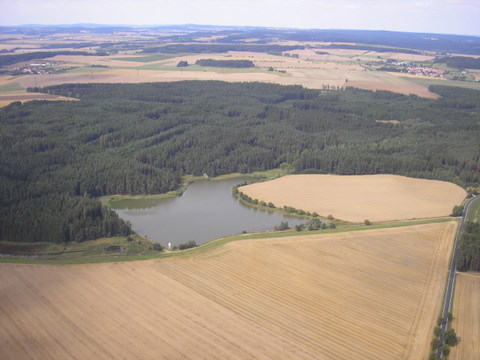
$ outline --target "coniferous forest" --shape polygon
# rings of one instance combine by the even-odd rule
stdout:
[[[430,89],[442,97],[432,100],[380,91],[375,92],[353,89],[334,91],[309,90],[301,87],[258,83],[235,83],[188,81],[171,83],[129,84],[68,84],[33,90],[74,97],[80,101],[57,102],[41,101],[14,103],[0,110],[0,239],[9,241],[54,242],[82,241],[104,236],[127,235],[132,230],[114,212],[101,206],[96,197],[111,194],[137,194],[160,193],[175,189],[181,184],[181,176],[186,174],[214,176],[234,172],[248,172],[275,168],[284,163],[292,164],[296,172],[348,174],[368,174],[385,173],[451,181],[465,187],[480,185],[480,93],[474,90],[435,86]]]
[[[465,224],[464,229],[461,235],[458,254],[457,261],[457,269],[461,271],[475,271],[480,272],[480,223],[471,221],[467,221]]]

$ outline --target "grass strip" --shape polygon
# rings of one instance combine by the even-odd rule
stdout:
[[[129,255],[114,255],[91,257],[68,259],[46,259],[18,257],[6,257],[0,258],[0,263],[12,263],[56,265],[81,264],[132,261],[159,259],[173,257],[183,257],[195,255],[209,251],[230,242],[244,240],[273,238],[338,233],[345,232],[392,228],[453,221],[457,221],[457,219],[448,217],[442,218],[416,220],[373,224],[368,226],[364,225],[341,226],[335,229],[328,229],[313,231],[301,231],[267,232],[247,234],[235,235],[217,239],[206,243],[194,248],[181,251],[163,252],[162,253],[154,252],[145,254]]]

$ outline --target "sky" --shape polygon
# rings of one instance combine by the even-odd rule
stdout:
[[[480,0],[135,0],[0,0],[0,25],[93,23],[102,24],[149,25],[192,24],[207,25],[225,25],[329,29],[355,29],[437,33],[446,34],[480,35]]]

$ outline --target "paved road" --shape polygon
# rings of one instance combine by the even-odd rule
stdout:
[[[480,196],[476,196],[469,199],[465,205],[461,220],[458,226],[451,261],[445,297],[444,307],[442,313],[442,318],[447,320],[442,323],[441,327],[443,331],[446,331],[448,327],[448,314],[451,310],[451,305],[455,280],[455,276],[456,268],[458,247],[460,239],[460,236],[470,205],[475,199],[480,198]],[[439,352],[440,355],[440,349]]]

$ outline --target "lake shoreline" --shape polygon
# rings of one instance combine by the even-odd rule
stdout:
[[[184,178],[184,189],[178,197],[180,191],[163,194],[140,196],[111,196],[104,198],[103,202],[118,214],[122,219],[131,223],[133,231],[158,243],[167,248],[178,246],[193,241],[198,245],[213,239],[235,234],[274,230],[280,224],[288,222],[292,226],[298,225],[306,219],[276,211],[264,211],[264,209],[248,206],[232,195],[232,190],[237,185],[247,182],[265,181],[286,174],[283,168],[268,171],[244,174],[234,173],[213,178],[188,176]]]

